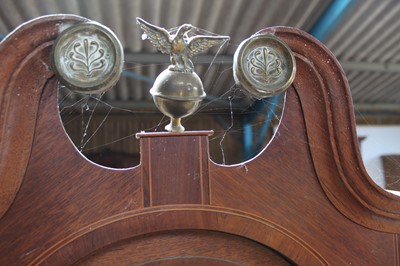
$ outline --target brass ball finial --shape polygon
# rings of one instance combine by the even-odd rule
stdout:
[[[156,105],[161,112],[170,117],[171,123],[164,128],[170,132],[181,132],[185,130],[181,123],[181,118],[191,115],[197,110],[202,100],[206,97],[201,80],[194,71],[194,66],[191,58],[198,54],[206,52],[209,48],[227,41],[230,37],[224,36],[194,35],[188,34],[195,28],[189,24],[184,24],[172,33],[164,28],[153,25],[137,17],[137,22],[144,32],[141,38],[149,40],[160,52],[170,55],[171,65],[158,76],[150,92]]]

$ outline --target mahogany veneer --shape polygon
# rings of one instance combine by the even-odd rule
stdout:
[[[109,169],[92,163],[84,158],[75,148],[64,131],[57,108],[57,81],[50,67],[50,51],[56,37],[65,27],[86,20],[80,17],[59,15],[43,17],[23,25],[6,38],[0,46],[0,265],[129,265],[168,265],[185,264],[222,265],[285,265],[289,264],[312,265],[400,265],[400,199],[380,188],[368,177],[361,161],[355,129],[350,91],[342,69],[335,58],[321,43],[302,31],[283,27],[266,28],[263,32],[274,34],[285,41],[295,53],[298,69],[294,83],[287,93],[282,120],[273,139],[266,149],[253,159],[238,165],[228,166],[214,164],[208,157],[208,132],[187,132],[180,134],[156,133],[141,133],[141,162],[139,166],[127,169]]]

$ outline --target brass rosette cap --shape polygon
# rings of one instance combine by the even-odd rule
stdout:
[[[296,69],[296,65],[294,56],[289,46],[276,36],[269,34],[256,34],[245,40],[238,47],[234,55],[233,73],[236,84],[240,86],[251,96],[260,99],[274,96],[283,92],[291,85],[295,77]]]
[[[52,60],[53,70],[61,83],[73,91],[86,94],[99,93],[106,91],[115,85],[118,81],[123,70],[124,56],[123,48],[120,42],[114,33],[108,28],[94,21],[87,21],[72,26],[62,31],[56,40],[52,52]]]

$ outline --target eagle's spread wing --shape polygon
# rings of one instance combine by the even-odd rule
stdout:
[[[212,36],[198,35],[200,36],[195,36],[189,39],[188,43],[188,54],[189,58],[190,58],[198,54],[204,53],[210,48],[218,44],[220,44],[230,39],[228,36]]]
[[[163,53],[168,54],[172,53],[171,52],[171,45],[169,39],[169,34],[167,30],[163,28],[159,27],[158,27],[147,22],[140,18],[136,18],[137,22],[140,26],[141,28],[144,32],[143,39],[148,39],[157,49]]]

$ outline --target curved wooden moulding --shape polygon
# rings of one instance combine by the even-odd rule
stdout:
[[[72,16],[50,16],[34,20],[22,25],[4,39],[0,46],[0,105],[0,184],[0,217],[5,213],[13,201],[22,181],[28,162],[31,150],[40,97],[43,89],[50,77],[54,75],[50,68],[50,53],[54,40],[62,29],[86,19],[70,15]]]
[[[364,170],[358,150],[351,99],[347,82],[342,70],[334,57],[324,46],[307,34],[298,30],[280,27],[266,29],[260,32],[274,34],[285,41],[295,53],[298,69],[296,79],[287,93],[284,114],[275,136],[267,148],[254,159],[235,166],[223,166],[212,163],[208,156],[208,132],[187,132],[180,134],[156,133],[138,135],[141,139],[141,164],[131,169],[110,169],[96,165],[86,160],[75,148],[64,131],[57,108],[57,82],[50,67],[50,53],[53,42],[63,28],[86,19],[74,16],[47,16],[23,25],[4,40],[0,46],[0,171],[0,265],[69,265],[75,263],[92,266],[104,258],[109,264],[120,262],[121,255],[137,249],[155,256],[146,256],[137,252],[135,257],[126,258],[126,263],[141,263],[145,265],[191,262],[202,262],[212,265],[229,265],[240,262],[242,258],[257,259],[254,264],[267,260],[285,265],[291,262],[302,265],[399,265],[400,200],[376,186]],[[223,243],[230,243],[245,253],[241,258],[233,256],[230,250],[222,248]],[[191,253],[183,253],[180,242],[189,244]],[[206,240],[216,249],[205,249]],[[177,248],[168,250],[163,243]]]
[[[264,29],[261,33],[272,33],[284,40],[296,54],[299,78],[293,83],[300,101],[307,131],[307,139],[316,173],[326,194],[333,204],[346,216],[357,223],[376,230],[396,233],[400,233],[400,201],[398,197],[380,188],[369,176],[364,167],[359,151],[359,145],[356,132],[353,105],[348,83],[343,70],[335,57],[326,47],[313,37],[298,30],[281,27]]]
[[[58,265],[63,264],[68,265],[73,264],[97,250],[103,250],[114,249],[108,247],[122,240],[129,240],[141,235],[160,232],[173,231],[201,230],[222,232],[238,236],[242,239],[252,239],[282,253],[288,257],[297,264],[304,265],[323,265],[327,263],[318,253],[300,239],[285,230],[278,225],[246,213],[241,213],[234,210],[214,207],[186,206],[169,206],[160,208],[149,208],[142,211],[127,212],[98,222],[86,227],[58,243],[45,253],[35,259],[34,264]],[[229,252],[221,254],[214,254],[222,257],[227,256]],[[279,253],[273,253],[283,259]],[[243,256],[248,255],[243,252]]]
[[[124,241],[122,241],[111,247],[101,250],[79,261],[77,264],[82,265],[109,265],[117,255],[120,259],[118,265],[227,265],[291,265],[290,261],[280,256],[273,251],[268,249],[256,242],[229,234],[214,231],[202,230],[180,230],[176,231],[166,231],[144,235]],[[219,258],[219,253],[225,253],[223,258]],[[147,252],[150,247],[153,252]],[[229,253],[225,252],[229,249]]]

